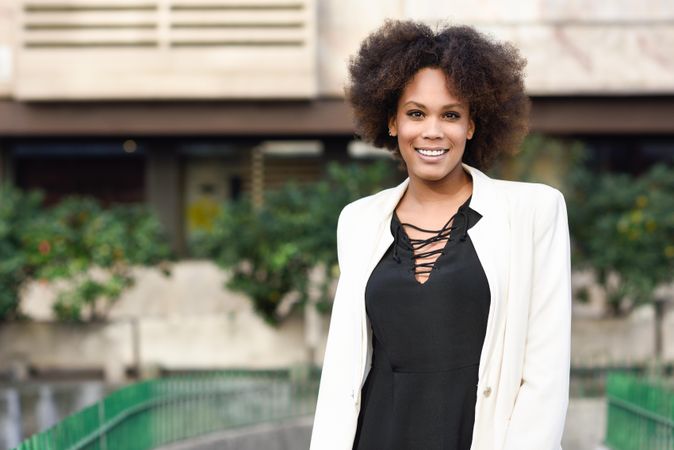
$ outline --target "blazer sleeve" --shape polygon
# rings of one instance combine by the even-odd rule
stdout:
[[[348,290],[348,276],[345,266],[345,256],[346,232],[349,214],[349,205],[340,212],[337,230],[337,246],[340,274],[333,304],[315,414],[310,445],[310,450],[344,450],[351,449],[353,440],[352,423],[355,412],[355,403],[351,383],[354,371],[354,350],[353,333],[349,331],[355,326],[352,307],[350,306]]]
[[[552,201],[548,200],[535,212],[534,225],[533,268],[530,305],[521,383],[507,430],[504,450],[560,450],[568,402],[570,359],[571,306],[570,254],[569,234],[566,207],[562,193],[553,189]]]

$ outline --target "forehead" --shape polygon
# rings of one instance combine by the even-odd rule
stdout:
[[[434,104],[461,103],[455,92],[452,82],[442,70],[437,68],[423,68],[416,73],[409,81],[404,88],[399,101],[399,106],[410,101],[416,101],[422,103],[428,102]]]

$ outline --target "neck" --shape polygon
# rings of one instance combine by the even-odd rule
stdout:
[[[452,203],[465,200],[472,191],[472,179],[460,164],[451,174],[441,180],[433,181],[424,180],[410,176],[410,181],[405,195],[411,203],[421,207],[442,204]]]

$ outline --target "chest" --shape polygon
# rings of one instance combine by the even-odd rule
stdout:
[[[477,364],[486,329],[490,300],[490,294],[487,279],[470,240],[447,242],[444,253],[437,260],[427,281],[420,283],[415,278],[411,251],[401,248],[398,258],[394,258],[394,246],[402,244],[394,242],[375,267],[366,284],[365,301],[367,314],[375,343],[379,341],[379,350],[375,349],[373,358],[376,362],[383,354],[394,370],[427,372],[440,371]]]

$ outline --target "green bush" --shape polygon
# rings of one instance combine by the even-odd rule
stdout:
[[[19,287],[27,278],[31,269],[28,263],[28,256],[23,248],[22,239],[23,231],[38,214],[42,200],[41,194],[35,193],[23,193],[5,184],[0,189],[0,321],[18,318],[19,296],[18,291]]]
[[[29,279],[67,280],[66,287],[58,293],[54,309],[57,317],[63,320],[95,320],[104,316],[108,308],[133,282],[130,266],[157,264],[170,257],[170,251],[158,221],[145,207],[134,205],[120,205],[105,209],[96,201],[89,198],[71,197],[50,208],[43,208],[40,193],[24,193],[6,186],[0,194],[3,201],[0,207],[0,283],[4,288],[0,294],[0,320],[14,318],[18,310],[18,293],[21,285]],[[92,269],[104,269],[102,274],[95,275]]]
[[[566,198],[572,244],[572,262],[575,269],[592,269],[608,294],[610,313],[623,315],[639,304],[652,302],[655,287],[674,279],[674,169],[663,165],[654,166],[651,170],[638,176],[617,173],[592,171],[586,162],[587,152],[581,143],[532,134],[525,142],[520,153],[512,158],[501,161],[490,174],[499,177],[552,184],[562,190]],[[609,286],[609,274],[617,275],[618,284]],[[580,292],[577,297],[583,298],[587,293]]]
[[[389,160],[362,167],[357,165],[341,166],[334,164],[329,166],[326,180],[306,185],[287,184],[281,190],[266,193],[264,206],[256,210],[248,199],[225,204],[211,232],[195,232],[191,238],[191,249],[196,256],[211,258],[221,267],[230,271],[231,275],[226,287],[246,294],[252,301],[255,309],[269,324],[278,325],[281,319],[277,309],[282,299],[291,292],[299,294],[299,305],[308,300],[308,272],[319,263],[331,269],[336,265],[336,228],[338,215],[342,207],[351,201],[380,190],[392,176],[394,166]],[[328,293],[332,269],[321,288],[322,298],[318,306],[325,310],[331,304]]]
[[[575,269],[592,268],[610,295],[609,300],[614,313],[624,313],[640,303],[651,302],[655,287],[674,278],[674,169],[658,166],[638,177],[612,173],[593,173],[586,163],[586,151],[581,143],[533,134],[526,140],[520,153],[512,159],[503,160],[488,173],[492,176],[525,181],[538,181],[556,186],[565,194],[572,242],[572,262]],[[391,174],[391,162],[368,168],[331,166],[327,180],[308,186],[289,185],[277,192],[268,194],[264,208],[256,211],[247,200],[225,206],[212,232],[192,235],[193,248],[196,255],[212,258],[222,267],[232,271],[228,287],[246,294],[252,299],[256,309],[269,323],[278,324],[277,308],[280,301],[293,290],[299,293],[301,302],[307,299],[307,272],[317,264],[324,263],[329,267],[335,266],[335,231],[338,212],[348,202],[381,189]],[[609,288],[607,274],[617,274],[620,281],[617,291]],[[325,289],[321,305],[325,310],[331,305]],[[624,309],[626,297],[633,301]]]

